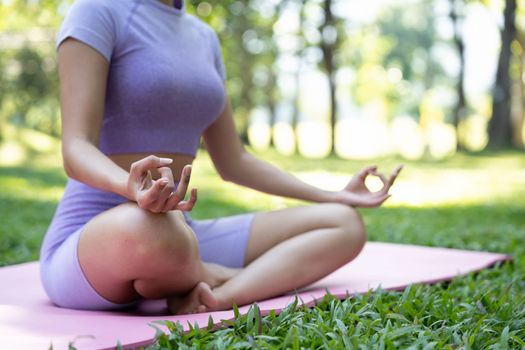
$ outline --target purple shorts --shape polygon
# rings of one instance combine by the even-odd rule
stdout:
[[[90,284],[83,273],[78,260],[77,249],[80,236],[86,223],[95,216],[129,200],[116,194],[99,190],[74,180],[69,179],[62,199],[59,204],[42,244],[40,259],[40,269],[41,279],[45,290],[51,300],[58,306],[76,309],[102,310],[117,309],[130,306],[110,302],[98,294]],[[242,267],[254,213],[208,220],[193,220],[184,212],[188,224],[194,231],[198,240],[201,259],[206,262],[211,262],[231,267]]]

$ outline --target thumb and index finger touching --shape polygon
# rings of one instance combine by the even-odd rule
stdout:
[[[383,188],[378,192],[383,193],[387,193],[395,181],[404,166],[403,164],[397,166],[388,179],[383,173],[377,171],[378,167],[376,166],[371,166],[361,170],[358,176],[364,181],[368,175],[372,175],[379,178],[383,184]]]
[[[159,157],[151,155],[135,162],[131,165],[129,175],[131,181],[137,182],[144,178],[151,177],[151,170],[156,170],[161,175],[160,179],[153,181],[153,185],[145,191],[149,192],[144,194],[144,199],[148,202],[153,202],[154,198],[158,196],[168,185],[173,188],[174,184],[174,179],[172,171],[170,167],[167,166],[174,162],[172,159]],[[183,170],[179,185],[175,191],[169,196],[167,206],[173,207],[179,202],[184,199],[189,184],[191,173],[191,165],[186,165]],[[185,206],[193,207],[196,200],[196,191],[195,189],[191,191],[191,197],[188,204]]]

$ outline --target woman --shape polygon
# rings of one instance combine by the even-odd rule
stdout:
[[[205,23],[185,13],[184,4],[162,0],[77,0],[70,9],[57,38],[62,118],[62,150],[65,170],[70,179],[43,243],[41,254],[41,278],[50,299],[59,306],[83,309],[115,309],[127,307],[144,298],[167,298],[172,313],[185,313],[224,309],[277,295],[311,283],[355,258],[365,244],[365,232],[361,218],[353,206],[375,207],[383,204],[400,169],[387,179],[373,167],[362,170],[341,192],[327,192],[311,186],[247,153],[236,134],[230,106],[224,86],[224,71],[217,36]],[[193,221],[187,214],[196,203],[197,191],[192,189],[188,201],[184,201],[190,178],[191,167],[201,135],[217,171],[223,179],[267,193],[321,203],[317,205],[203,221]],[[372,193],[363,184],[369,173],[377,176],[385,183],[381,191]]]

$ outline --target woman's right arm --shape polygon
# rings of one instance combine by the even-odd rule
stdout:
[[[62,152],[65,171],[68,176],[79,181],[100,189],[117,193],[130,199],[127,188],[128,173],[113,162],[97,148],[103,118],[109,63],[101,54],[87,45],[74,39],[68,38],[58,47],[58,60],[60,84],[60,95],[62,126]]]
[[[196,192],[192,190],[189,202],[183,201],[190,178],[191,168],[184,168],[180,185],[173,193],[173,177],[168,166],[173,160],[150,156],[136,162],[132,165],[129,173],[118,166],[97,148],[103,119],[109,64],[106,58],[92,47],[70,37],[62,42],[58,49],[58,58],[60,85],[60,96],[62,123],[62,152],[65,171],[69,177],[99,189],[116,193],[138,203],[140,207],[155,212],[164,212],[175,209],[190,211],[196,200]],[[150,170],[157,168],[162,177],[157,180],[152,180]]]

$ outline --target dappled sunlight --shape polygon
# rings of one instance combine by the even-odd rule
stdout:
[[[0,144],[0,166],[12,167],[13,166],[19,166],[30,160],[32,152],[40,155],[47,155],[54,156],[60,153],[60,141],[56,138],[45,134],[41,132],[26,128],[16,128],[12,125],[6,125],[3,131],[4,140]]]
[[[18,137],[22,142],[36,152],[43,153],[55,152],[60,151],[60,144],[59,140],[53,137],[37,131],[29,129],[19,129],[18,133],[19,133]]]
[[[390,143],[390,137],[387,124],[370,118],[346,118],[339,121],[336,126],[336,151],[339,156],[348,159],[371,159],[386,155],[391,152]]]
[[[487,169],[449,169],[426,171],[420,168],[407,166],[403,171],[391,191],[392,196],[385,205],[390,206],[404,206],[427,207],[445,205],[485,204],[498,201],[503,201],[517,195],[517,191],[525,195],[525,170],[509,172],[504,169],[495,168]],[[311,184],[327,190],[341,190],[351,178],[351,174],[332,173],[320,171],[300,172],[294,173],[301,179]],[[377,190],[382,187],[379,179],[370,179],[369,183],[371,190]]]
[[[455,154],[456,150],[457,140],[455,128],[452,125],[443,123],[433,122],[428,125],[426,129],[425,135],[428,143],[428,150],[430,155],[435,159],[443,159],[451,156]]]
[[[484,149],[487,145],[489,140],[487,131],[488,123],[487,118],[480,115],[471,115],[465,119],[460,122],[458,126],[458,136],[460,140],[462,145],[468,150],[474,152],[480,151]]]
[[[407,163],[391,191],[393,196],[384,204],[388,207],[431,207],[455,205],[481,205],[507,201],[511,198],[525,198],[525,168],[520,157],[498,157],[466,158],[460,157],[438,163]],[[270,196],[229,183],[221,181],[215,171],[209,158],[205,153],[201,153],[195,163],[191,186],[199,187],[201,196],[216,196],[230,203],[243,207],[247,210],[265,210],[276,209],[300,204],[301,202]],[[353,175],[351,172],[345,173],[340,170],[348,168],[356,169],[355,164],[348,164],[348,161],[337,161],[334,167],[320,161],[319,170],[303,171],[294,171],[293,174],[306,182],[326,190],[337,191],[344,188]],[[394,170],[396,163],[390,161],[385,165],[378,163],[380,171],[388,175]],[[381,189],[381,180],[371,176],[367,184],[374,191]],[[288,161],[301,162],[300,158],[293,158]],[[302,168],[298,165],[295,169]],[[195,211],[199,210],[197,205]]]
[[[391,126],[392,140],[394,147],[403,158],[411,160],[416,160],[423,157],[425,150],[425,143],[423,131],[417,122],[413,118],[406,116],[408,117],[399,117],[394,119]]]
[[[27,157],[27,152],[25,148],[19,143],[12,141],[8,141],[0,144],[0,166],[17,166],[21,164],[26,161]]]
[[[248,132],[248,138],[251,146],[255,149],[259,151],[263,151],[269,148],[271,137],[271,129],[268,123],[262,122],[255,122],[249,125]]]
[[[432,175],[419,172],[417,176],[411,176],[407,179],[400,179],[393,190],[395,198],[391,203],[398,205],[421,206],[479,204],[488,204],[514,197],[520,192],[525,196],[525,170],[509,173],[503,169],[493,169],[472,169],[467,170],[457,169],[448,169]]]
[[[297,129],[298,143],[298,149],[301,155],[312,158],[322,158],[327,156],[330,152],[330,129],[327,123],[314,121],[299,122]]]
[[[295,142],[295,134],[293,129],[291,125],[283,122],[279,122],[274,125],[273,130],[273,140],[275,147],[279,153],[287,156],[292,154],[296,151]]]
[[[409,116],[401,116],[395,118],[389,123],[370,118],[357,117],[345,118],[337,122],[335,129],[335,151],[338,156],[345,159],[360,160],[371,160],[397,154],[408,160],[419,160],[428,155],[431,159],[441,160],[451,157],[457,152],[458,137],[469,151],[480,151],[485,147],[488,141],[486,130],[486,122],[474,117],[470,117],[461,123],[458,133],[451,124],[438,121],[427,121],[424,128],[413,118]],[[290,124],[283,122],[277,122],[272,129],[266,121],[257,120],[250,125],[248,132],[250,143],[255,150],[263,151],[269,148],[271,137],[278,152],[284,155],[292,155],[297,149],[301,155],[310,158],[321,158],[327,156],[330,151],[330,128],[328,123],[319,121],[305,121],[299,122],[295,132]]]
[[[46,180],[36,181],[33,179],[29,179],[20,177],[15,173],[11,175],[0,173],[1,178],[2,188],[1,193],[3,197],[11,198],[24,199],[41,202],[44,201],[57,202],[62,196],[64,189],[63,184],[53,186],[46,184]],[[65,185],[66,180],[64,176],[63,182]]]
[[[313,120],[320,121],[327,120],[330,112],[329,84],[326,75],[316,68],[309,67],[304,69],[299,78],[300,82],[299,88],[298,105],[301,114],[304,115],[307,120]]]

